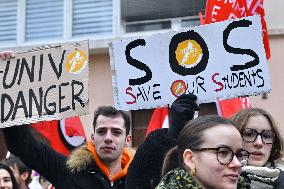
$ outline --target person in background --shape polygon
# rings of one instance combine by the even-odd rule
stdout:
[[[2,163],[0,163],[0,189],[18,189],[18,186],[15,178],[11,169],[6,165]]]
[[[28,129],[28,125],[14,126],[7,128],[3,128],[3,132],[8,150],[20,158],[26,165],[30,167],[52,183],[55,188],[66,189],[90,188],[103,189],[107,189],[112,187],[118,189],[125,189],[125,178],[127,174],[128,167],[133,158],[126,148],[131,143],[131,135],[129,135],[130,127],[130,120],[129,115],[122,111],[117,110],[111,106],[102,106],[97,108],[94,114],[93,126],[94,130],[94,136],[91,141],[75,150],[68,158],[58,153],[47,145],[35,138]],[[7,59],[15,57],[15,54],[11,51],[0,52],[0,58]]]
[[[27,167],[20,159],[12,154],[10,154],[4,161],[3,159],[3,163],[10,167],[11,171],[12,170],[17,182],[18,186],[19,189],[29,189],[29,187],[28,186],[31,181],[31,175],[32,171],[31,168]]]
[[[49,181],[48,181],[42,176],[35,172],[34,171],[31,183],[29,184],[29,188],[32,189],[54,189],[54,188]]]
[[[249,153],[242,148],[242,139],[240,134],[234,125],[230,120],[217,116],[202,116],[192,120],[185,125],[177,140],[177,146],[169,151],[166,156],[162,172],[166,173],[156,188],[157,189],[227,189],[248,188],[245,182],[240,181],[238,186],[239,177],[241,172],[241,166],[245,165],[249,157]],[[177,161],[176,165],[172,164]],[[166,161],[170,159],[170,163]]]
[[[130,165],[126,179],[126,187],[129,189],[154,189],[160,181],[161,177],[161,172],[164,158],[166,154],[170,149],[176,145],[176,140],[180,132],[184,126],[189,120],[193,119],[195,112],[199,110],[199,108],[195,101],[196,101],[197,97],[192,94],[186,94],[177,98],[173,103],[170,109],[170,115],[169,128],[165,128],[156,130],[150,133],[142,144],[138,148],[136,152],[133,160]]]
[[[42,188],[43,189],[51,189],[55,187],[52,187],[51,183],[42,176],[39,177],[39,182]]]
[[[246,150],[250,152],[250,156],[248,162],[248,166],[243,168],[242,176],[251,179],[251,188],[264,189],[284,189],[284,167],[274,162],[281,157],[281,153],[283,150],[283,141],[278,128],[271,114],[263,109],[257,108],[249,108],[238,111],[232,118],[233,123],[234,122],[242,136],[243,146]]]

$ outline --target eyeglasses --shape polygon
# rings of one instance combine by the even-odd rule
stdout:
[[[249,142],[255,142],[255,141],[259,134],[260,135],[263,143],[268,144],[272,144],[274,142],[275,138],[275,133],[271,130],[263,130],[262,132],[258,133],[255,129],[247,128],[242,132],[242,137],[244,141]]]
[[[249,152],[245,150],[241,149],[234,153],[232,149],[226,146],[221,146],[223,147],[211,148],[207,148],[191,149],[194,151],[205,151],[212,150],[216,151],[216,153],[217,159],[220,164],[227,165],[232,162],[232,161],[235,155],[236,156],[238,160],[241,164],[243,166],[245,166],[249,157]]]

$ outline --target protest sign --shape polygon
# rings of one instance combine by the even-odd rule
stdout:
[[[57,120],[78,115],[88,114],[88,40],[76,43],[68,43],[53,45],[39,47],[23,52],[16,52],[16,57],[8,60],[0,60],[0,99],[0,112],[1,120],[0,127],[3,127],[33,123],[41,121]]]
[[[271,89],[269,72],[262,40],[262,31],[261,20],[258,15],[239,19],[226,21],[190,28],[184,31],[158,34],[143,38],[124,40],[114,42],[110,44],[110,54],[113,79],[113,87],[114,99],[116,108],[124,110],[129,110],[151,108],[170,104],[179,96],[186,93],[193,93],[198,96],[199,103],[213,102],[218,98],[226,99],[239,96],[254,95],[262,93],[268,93]]]

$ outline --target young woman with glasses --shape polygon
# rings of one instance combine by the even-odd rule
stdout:
[[[252,181],[251,186],[255,188],[263,188],[267,189],[272,188],[284,188],[284,175],[283,171],[275,169],[282,167],[274,162],[281,156],[281,152],[283,149],[283,142],[280,133],[272,116],[266,111],[262,109],[256,108],[250,108],[248,109],[243,109],[233,116],[232,120],[235,124],[240,132],[242,136],[244,150],[245,149],[250,152],[250,156],[248,162],[249,167],[245,167],[242,175],[249,177]],[[254,173],[258,172],[257,173],[259,178],[256,178]],[[266,168],[260,168],[262,167],[268,167]]]
[[[242,139],[240,134],[231,121],[217,116],[201,116],[187,123],[179,135],[177,142],[177,146],[170,150],[166,156],[163,168],[163,173],[166,173],[159,184],[155,189],[194,189],[236,189],[239,181],[239,188],[246,188],[245,183],[238,180],[241,172],[241,167],[246,164],[250,154],[242,148]],[[177,165],[173,165],[174,161],[179,163]]]

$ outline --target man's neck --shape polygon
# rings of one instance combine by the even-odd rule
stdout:
[[[122,169],[121,166],[121,158],[118,158],[118,160],[111,162],[106,162],[105,165],[108,169],[110,174],[112,177],[119,173]]]

